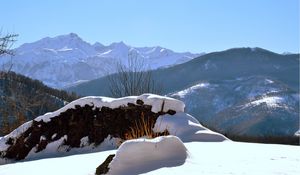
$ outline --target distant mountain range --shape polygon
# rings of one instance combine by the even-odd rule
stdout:
[[[153,71],[153,75],[155,79],[163,84],[163,94],[182,100],[187,104],[186,111],[192,114],[203,124],[232,138],[237,137],[243,137],[254,138],[258,141],[267,142],[272,136],[273,142],[297,142],[297,138],[293,137],[295,132],[299,129],[299,54],[279,54],[259,48],[236,48],[219,52],[215,52],[203,55],[185,63],[165,68],[158,69]],[[77,92],[82,95],[110,95],[107,84],[108,80],[106,76],[98,79],[83,83],[66,90]],[[282,140],[281,137],[291,138],[295,141],[286,140]]]
[[[9,67],[12,62],[13,65],[12,70],[16,72],[41,81],[50,87],[61,88],[89,80],[95,79],[111,73],[115,73],[115,63],[120,61],[125,63],[129,55],[135,57],[144,59],[145,63],[150,65],[151,70],[152,69],[169,66],[185,62],[190,60],[200,55],[187,52],[183,53],[178,53],[168,49],[159,46],[155,47],[134,47],[127,45],[123,42],[115,43],[105,46],[97,42],[93,45],[83,41],[76,33],[71,33],[67,35],[63,35],[51,38],[47,37],[32,43],[26,43],[15,49],[14,48],[15,56],[13,57],[7,56],[1,57],[0,62],[1,68]]]

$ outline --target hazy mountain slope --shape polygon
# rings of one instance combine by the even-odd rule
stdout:
[[[130,57],[136,57],[140,59],[144,59],[146,64],[150,64],[152,69],[168,66],[185,62],[190,60],[200,55],[187,52],[183,53],[176,53],[171,50],[157,46],[158,47],[131,47],[122,42],[116,43],[106,46],[99,43],[96,43],[92,45],[84,41],[77,35],[73,33],[69,33],[71,34],[58,36],[53,38],[47,37],[32,43],[26,43],[15,49],[15,57],[5,56],[0,58],[0,65],[4,65],[4,67],[9,67],[12,62],[13,66],[12,70],[32,78],[37,79],[52,87],[60,88],[74,84],[80,81],[95,79],[113,72],[115,71],[115,63],[119,61],[124,62]]]
[[[166,68],[159,69],[152,72],[155,79],[163,84],[163,93],[166,94],[172,92],[179,91],[194,85],[202,81],[234,79],[241,77],[256,76],[267,76],[272,78],[272,79],[280,81],[286,84],[291,88],[298,91],[299,87],[299,54],[284,55],[278,54],[259,48],[238,48],[234,49],[231,49],[220,52],[214,52],[199,57],[185,63]],[[68,88],[67,90],[76,92],[83,95],[109,95],[107,83],[107,77],[103,77],[98,79],[97,79]]]
[[[180,65],[175,66],[168,69],[162,69],[155,72],[156,77],[165,83],[165,92],[170,92],[180,90],[189,87],[202,80],[220,80],[233,79],[241,77],[256,76],[254,75],[268,76],[285,83],[297,90],[299,86],[299,54],[289,55],[282,55],[258,48],[254,49],[248,48],[239,48],[237,49],[232,49],[221,52],[218,52],[207,54]]]

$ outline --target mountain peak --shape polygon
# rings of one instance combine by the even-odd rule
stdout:
[[[92,45],[95,47],[99,47],[99,46],[103,47],[104,45],[98,42],[96,42]]]
[[[72,33],[72,32],[68,34],[70,37],[74,38],[75,37],[79,38],[79,37],[76,33]]]
[[[55,36],[57,37],[49,38],[55,40],[56,39],[63,40],[67,40],[80,41],[85,42],[75,33],[68,33],[70,34]]]
[[[127,45],[122,41],[118,42],[114,42],[108,46],[117,47],[128,47],[128,45]]]
[[[28,51],[30,52],[34,50],[37,51],[47,49],[57,50],[61,50],[63,48],[77,48],[87,50],[85,49],[93,50],[92,46],[88,43],[82,40],[77,34],[73,33],[68,33],[70,34],[61,35],[53,37],[46,37],[39,40],[35,42],[31,43],[24,44],[19,47],[19,51]]]

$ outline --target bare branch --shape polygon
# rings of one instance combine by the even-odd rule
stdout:
[[[120,61],[116,63],[116,67],[117,73],[108,75],[109,88],[110,92],[113,97],[119,97],[136,95],[140,95],[144,93],[154,93],[159,94],[162,89],[154,79],[148,65],[146,64],[144,59],[137,57],[134,53],[129,53],[128,56],[127,65]]]
[[[6,54],[11,55],[13,55],[14,54],[12,50],[11,49],[11,48],[13,44],[16,40],[16,37],[19,35],[15,34],[8,34],[2,37],[0,37],[0,55]]]

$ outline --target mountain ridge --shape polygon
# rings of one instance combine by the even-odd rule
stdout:
[[[111,73],[114,73],[116,68],[115,63],[120,61],[125,63],[129,56],[139,58],[145,60],[145,63],[150,65],[152,69],[182,63],[200,55],[187,52],[179,53],[159,46],[153,47],[136,47],[125,44],[123,41],[111,43],[112,44],[106,46],[98,42],[91,44],[85,41],[76,34],[74,33],[64,35],[60,35],[55,37],[46,37],[31,43],[26,43],[14,49],[15,55],[14,57],[4,56],[0,59],[0,65],[3,65],[2,68],[9,67],[13,63],[12,70],[16,72],[41,81],[50,87],[61,88],[70,85],[79,81],[83,81],[95,79]]]
[[[282,80],[287,83],[297,91],[299,88],[299,54],[284,55],[275,53],[264,49],[258,48],[255,49],[251,48],[234,48],[223,51],[208,53],[181,64],[179,64],[165,68],[161,68],[153,71],[153,77],[159,82],[165,83],[162,94],[166,94],[188,88],[196,84],[200,81],[207,80],[214,80],[233,79],[246,76],[260,75],[275,76],[278,81]],[[106,85],[108,81],[107,77],[101,77],[101,78],[88,81],[66,89],[67,90],[76,92],[82,95],[109,95],[109,91]],[[296,77],[291,77],[287,75],[296,75]],[[193,69],[193,72],[189,71]],[[226,72],[223,70],[229,70]]]

